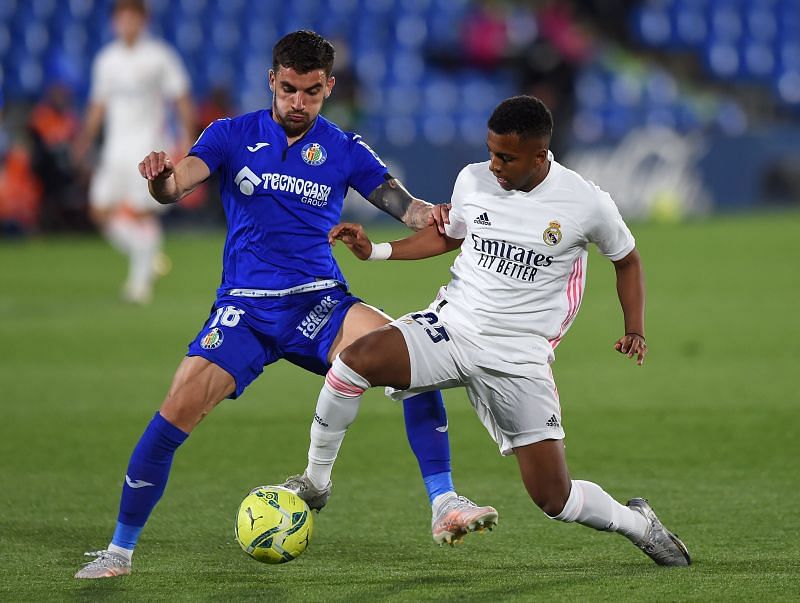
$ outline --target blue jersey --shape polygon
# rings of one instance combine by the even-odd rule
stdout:
[[[328,231],[340,221],[344,198],[350,186],[366,198],[387,178],[387,167],[358,135],[343,131],[320,115],[301,139],[289,146],[284,129],[274,121],[270,111],[262,110],[234,118],[215,121],[207,127],[189,153],[204,161],[212,173],[219,170],[221,194],[228,225],[219,295],[238,289],[280,291],[319,281],[336,280],[347,286],[327,240]]]

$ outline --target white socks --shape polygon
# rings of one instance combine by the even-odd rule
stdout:
[[[134,291],[148,291],[155,280],[155,259],[161,248],[162,238],[161,228],[157,218],[149,217],[136,221],[136,239],[131,251],[128,281],[129,288]]]
[[[135,244],[136,244],[137,230],[134,220],[126,216],[115,214],[110,217],[103,230],[103,234],[112,246],[118,251],[126,255],[130,255]]]
[[[570,494],[562,512],[551,519],[567,522],[576,522],[603,531],[619,532],[635,542],[640,541],[646,534],[649,526],[647,520],[640,514],[617,502],[597,484],[581,480],[573,480]]]
[[[120,547],[112,543],[108,545],[107,550],[120,556],[126,558],[129,562],[132,560],[133,550]]]
[[[371,386],[366,380],[350,368],[337,356],[326,376],[325,384],[320,392],[310,433],[311,439],[308,456],[308,463],[306,474],[314,486],[321,489],[328,485],[334,463],[348,427],[355,420],[359,407],[362,393]]]
[[[158,218],[154,216],[149,216],[138,218],[133,218],[123,215],[115,214],[108,221],[103,231],[106,238],[114,248],[129,257],[129,271],[125,286],[126,295],[134,298],[141,297],[143,302],[149,294],[155,277],[155,262],[162,245],[162,229]]]

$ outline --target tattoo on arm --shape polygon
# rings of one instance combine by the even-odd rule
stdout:
[[[368,197],[368,201],[381,210],[392,216],[414,230],[418,230],[427,226],[427,220],[431,205],[413,197],[400,181],[394,178],[388,178],[385,182],[376,188]]]

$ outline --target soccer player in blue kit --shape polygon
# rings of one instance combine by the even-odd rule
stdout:
[[[162,204],[177,202],[216,171],[220,173],[221,193],[228,224],[221,283],[211,314],[176,371],[168,393],[133,451],[125,476],[117,525],[108,549],[86,554],[96,557],[76,573],[76,578],[104,578],[130,574],[132,553],[146,521],[164,491],[174,453],[200,421],[224,398],[237,398],[266,366],[282,358],[322,376],[338,353],[355,340],[390,321],[389,317],[351,294],[328,244],[328,231],[339,222],[345,193],[351,186],[373,204],[417,230],[435,222],[431,205],[412,196],[359,136],[345,132],[318,114],[333,87],[334,46],[312,31],[296,31],[279,40],[273,50],[273,64],[269,74],[272,108],[210,123],[190,151],[176,166],[164,152],[151,152],[139,165],[140,174],[149,181],[151,195]],[[498,522],[495,508],[478,506],[456,493],[451,479],[447,419],[440,393],[431,391],[405,401],[404,412],[409,443],[418,460],[433,511],[432,532],[438,543]],[[309,470],[284,483],[317,511],[324,506],[331,492],[330,472],[324,475],[312,469],[333,459],[309,459]]]

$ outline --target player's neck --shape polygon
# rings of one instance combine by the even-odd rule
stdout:
[[[536,175],[532,181],[531,181],[525,186],[519,189],[522,192],[528,193],[535,189],[538,186],[546,179],[551,167],[551,162],[549,159],[543,166],[542,173]]]

